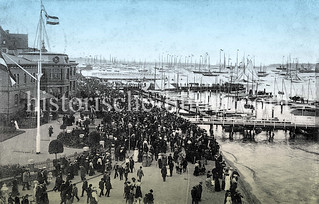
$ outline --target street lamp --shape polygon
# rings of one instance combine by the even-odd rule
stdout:
[[[130,145],[131,135],[131,131],[132,125],[129,121],[128,127],[129,131],[129,153],[130,151],[130,147],[131,143]]]

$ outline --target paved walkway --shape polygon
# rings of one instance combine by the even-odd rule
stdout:
[[[41,149],[40,154],[35,154],[36,140],[36,132],[37,132],[36,128],[32,129],[23,129],[25,132],[21,134],[0,143],[0,165],[13,164],[17,164],[24,165],[28,164],[28,160],[32,159],[36,162],[46,161],[48,159],[54,159],[56,155],[52,154],[52,155],[48,153],[48,148],[50,141],[56,139],[58,134],[62,131],[60,127],[62,123],[62,118],[57,119],[59,120],[55,120],[48,122],[50,123],[45,124],[40,127],[41,138],[40,149]],[[73,154],[76,152],[82,152],[82,149],[77,149],[64,147],[64,153],[62,154],[69,155]],[[54,132],[52,136],[53,137],[49,137],[48,130],[51,124]],[[67,129],[72,129],[76,126],[68,126]],[[76,114],[75,116],[77,120],[80,115]]]
[[[195,177],[192,175],[194,170],[194,165],[190,163],[188,165],[188,172],[177,174],[174,167],[173,177],[167,177],[165,182],[163,182],[160,171],[156,164],[158,162],[153,161],[151,167],[143,167],[144,175],[145,175],[142,179],[142,183],[141,187],[143,196],[152,188],[154,191],[155,204],[191,204],[192,202],[190,191],[194,185],[198,185],[201,180],[203,183],[203,191],[201,204],[223,203],[225,191],[218,192],[210,191],[206,188],[205,183],[206,175]],[[111,177],[112,189],[109,197],[103,196],[99,198],[99,203],[112,203],[116,204],[125,203],[125,200],[123,196],[124,188],[124,180],[120,181],[119,178],[114,179],[114,172],[112,172]],[[60,203],[60,192],[49,191],[48,195],[50,203]],[[97,187],[99,194],[98,183],[102,177],[99,173],[96,175],[91,177],[87,176],[88,180],[88,183],[93,185],[93,187]],[[72,181],[72,183],[78,183],[77,186],[79,190],[79,196],[81,196],[82,184],[78,175]],[[22,191],[19,185],[19,190],[22,195],[28,194],[30,195],[34,194],[32,190],[26,191]],[[74,201],[74,203],[85,204],[86,202],[86,193],[84,197],[80,197],[80,202]],[[208,161],[207,169],[210,170],[214,167],[214,161]],[[137,178],[136,174],[136,170],[128,175],[129,180],[130,182],[132,177]],[[54,186],[55,177],[52,183],[48,185],[48,190],[52,190]],[[135,169],[137,170],[142,163],[135,163]]]
[[[198,185],[201,180],[203,183],[203,192],[201,204],[223,203],[225,193],[224,191],[218,192],[209,192],[205,186],[206,175],[195,177],[192,175],[194,170],[194,165],[189,163],[188,168],[188,172],[181,174],[176,174],[174,167],[173,177],[168,177],[166,182],[163,182],[161,177],[160,170],[156,165],[154,160],[150,167],[143,167],[145,176],[142,180],[142,189],[143,197],[150,189],[154,190],[155,203],[164,204],[176,203],[177,204],[190,204],[192,199],[190,193],[191,189],[194,185]],[[36,129],[25,129],[25,133],[24,133],[0,143],[0,164],[18,164],[23,165],[28,164],[28,160],[32,159],[36,162],[40,162],[48,159],[54,159],[54,155],[50,155],[48,152],[48,147],[50,140],[56,139],[57,135],[61,132],[60,127],[62,120],[61,118],[41,126],[41,132],[42,136],[41,143],[41,154],[35,154],[35,143]],[[119,181],[119,179],[113,179],[113,172],[111,178],[113,188],[111,191],[111,197],[101,197],[99,203],[126,203],[123,197],[124,181]],[[49,194],[50,203],[60,203],[60,193],[51,191]],[[75,152],[81,152],[82,149],[64,148],[64,154],[69,155]],[[90,177],[89,183],[92,183],[96,188],[101,177],[99,174],[96,178]],[[206,170],[213,170],[214,162],[210,160],[206,166]],[[54,130],[53,137],[49,138],[48,133],[48,129],[51,124]],[[21,195],[27,194],[32,195],[34,191],[22,191],[22,186],[19,185]],[[54,185],[55,177],[52,183],[48,186],[48,190],[52,190]],[[76,176],[72,183],[80,182],[80,178]],[[79,203],[86,203],[86,194],[80,201]],[[129,179],[136,176],[135,171],[133,174],[129,173]],[[79,194],[80,193],[82,184],[78,183]],[[135,168],[137,169],[142,163],[136,163]],[[73,129],[71,125],[68,129]],[[79,117],[76,114],[76,119]],[[95,122],[98,124],[99,120]]]

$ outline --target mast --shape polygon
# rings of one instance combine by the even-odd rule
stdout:
[[[276,84],[277,84],[276,80],[276,76],[275,76],[274,89],[274,97],[276,93]]]
[[[220,57],[219,64],[219,72],[221,72],[221,53],[223,50],[224,49],[220,49],[219,56]]]
[[[154,77],[154,91],[156,88],[156,60],[155,62],[155,68],[154,66],[155,71],[153,72],[155,72]]]
[[[307,103],[309,103],[309,98],[310,84],[310,78],[308,81],[308,89],[307,93],[308,91],[307,96]]]

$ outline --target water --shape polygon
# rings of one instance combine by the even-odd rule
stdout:
[[[256,137],[257,143],[243,143],[238,134],[234,141],[226,140],[220,137],[218,137],[223,153],[229,160],[233,162],[238,169],[252,188],[252,193],[263,203],[319,203],[319,144],[315,142],[302,139],[298,139],[294,141],[289,141],[282,130],[275,133],[275,139],[273,143],[268,142],[265,133],[261,134]]]

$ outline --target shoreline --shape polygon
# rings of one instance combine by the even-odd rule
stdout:
[[[261,203],[257,197],[252,193],[252,188],[249,183],[245,181],[245,178],[234,164],[235,163],[231,162],[223,153],[223,157],[227,164],[229,166],[235,169],[239,172],[240,176],[240,179],[238,180],[239,186],[239,188],[244,197],[243,198],[244,201],[248,203],[261,204]]]

